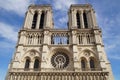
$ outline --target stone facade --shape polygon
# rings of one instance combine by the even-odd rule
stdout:
[[[9,65],[8,74],[7,72],[6,80],[114,80],[113,77],[110,63],[107,58],[106,54],[104,50],[104,46],[102,40],[101,30],[98,26],[96,21],[95,12],[91,5],[89,4],[74,4],[76,5],[71,5],[69,10],[68,13],[68,29],[64,30],[60,29],[54,29],[52,11],[52,7],[49,5],[30,5],[26,14],[24,26],[22,28],[19,33],[17,47],[16,45],[16,50],[13,57],[11,62]]]

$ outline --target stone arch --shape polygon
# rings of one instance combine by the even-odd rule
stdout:
[[[29,69],[30,68],[31,58],[27,56],[24,58],[24,69]]]
[[[60,51],[61,51],[65,53],[70,56],[72,56],[72,53],[68,50],[65,48],[55,48],[50,51],[50,55],[53,55],[55,52]]]
[[[41,60],[40,57],[34,57],[34,61],[33,66],[34,70],[36,70],[40,69],[41,64]]]
[[[36,57],[35,55],[34,60],[37,59],[40,61],[41,61],[41,57],[37,56]]]
[[[81,62],[81,59],[82,57],[86,58],[87,62],[87,69],[91,70],[94,70],[98,69],[99,63],[99,62],[97,54],[93,51],[88,49],[85,49],[81,51],[78,56],[79,56],[79,62]],[[94,65],[92,67],[94,66],[96,68],[92,69],[91,69],[90,60],[90,59],[94,60],[93,63],[94,61]]]
[[[97,70],[98,68],[98,64],[100,62],[96,59],[97,58],[92,56],[88,58],[90,59],[88,60],[89,62],[89,66],[91,70]]]
[[[41,54],[41,53],[34,49],[30,49],[32,50],[28,50],[28,51],[23,54],[25,55],[23,55],[21,60],[24,61],[25,56],[26,57],[30,57],[32,62],[34,59],[34,57],[40,57],[40,59],[42,55]]]
[[[27,56],[23,58],[24,63],[26,59],[29,59],[31,62],[31,58],[28,56]]]
[[[30,61],[29,67],[30,66],[29,68],[34,68],[34,64],[35,58],[38,58],[41,62],[40,58],[41,60],[41,53],[34,49],[33,49],[26,51],[22,57],[21,62],[21,66],[22,64],[24,69],[24,65],[27,57],[28,59],[29,57]]]
[[[90,57],[94,57],[98,58],[97,54],[93,51],[89,49],[85,49],[81,51],[78,56],[79,56],[79,58],[82,56]],[[88,54],[87,55],[87,53],[88,53]]]
[[[80,60],[81,69],[84,70],[88,69],[87,68],[87,63],[88,63],[86,58],[85,57],[81,57]]]

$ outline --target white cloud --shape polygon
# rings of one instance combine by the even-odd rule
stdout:
[[[69,7],[72,3],[73,4],[78,3],[74,0],[70,0],[64,1],[66,0],[54,0],[54,4],[53,5],[56,10],[61,10],[66,11]]]
[[[68,19],[68,17],[63,17],[58,20],[60,23],[67,23]]]
[[[110,45],[107,45],[105,49],[108,50],[112,49],[116,47],[116,44],[111,44],[113,45],[108,44]]]
[[[18,31],[15,30],[12,25],[10,25],[0,22],[0,36],[2,36],[2,37],[11,41],[16,41],[17,39],[17,35]]]
[[[14,12],[20,15],[20,16],[24,15],[25,12],[27,8],[30,3],[30,0],[0,0],[0,8],[5,9],[5,10]]]
[[[5,41],[0,41],[0,45],[3,45],[1,46],[0,47],[1,49],[5,49],[6,48],[7,49],[8,48],[12,49],[10,48],[14,48],[15,42],[11,42],[7,41],[3,40]]]
[[[55,21],[55,26],[58,26],[59,28],[64,28],[65,27],[66,29],[67,25],[66,27],[68,20],[68,18],[67,13],[69,9],[71,4],[73,4],[77,3],[77,0],[66,0],[68,1],[62,0],[53,0],[54,3],[52,3],[53,7],[53,9],[58,11],[57,13],[56,11],[54,17],[55,15],[54,19],[55,17],[54,21],[55,19],[54,23]],[[61,26],[62,27],[60,27],[60,26]]]
[[[108,57],[112,59],[119,60],[120,60],[120,55],[116,54],[114,55],[109,55]]]

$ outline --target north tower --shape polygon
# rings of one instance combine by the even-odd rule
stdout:
[[[56,29],[54,28],[52,12],[52,7],[49,5],[30,5],[26,14],[25,21],[23,26],[19,33],[17,47],[16,45],[16,50],[9,66],[8,74],[7,75],[6,80],[114,80],[113,77],[110,63],[107,58],[106,54],[104,50],[104,46],[102,41],[102,37],[101,30],[98,26],[96,21],[95,12],[91,5],[89,4],[75,4],[70,6],[70,8],[68,12],[68,29]]]

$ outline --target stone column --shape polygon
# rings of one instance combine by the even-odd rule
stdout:
[[[77,42],[76,33],[77,35],[76,31],[72,31],[72,44],[77,44],[77,43],[76,40]]]
[[[83,45],[87,44],[86,34],[84,32],[83,37]]]
[[[33,20],[34,14],[35,14],[33,10],[30,11],[30,12],[28,21],[25,23],[28,23],[28,29],[31,29]]]
[[[39,11],[38,14],[37,20],[36,29],[39,29],[41,16],[41,11]]]
[[[87,16],[88,28],[91,28],[91,25],[92,21],[91,23],[90,11],[88,10],[86,11],[87,15],[86,13]]]
[[[46,17],[47,15],[46,20],[46,25],[44,25],[48,28],[53,28],[53,24],[52,17],[52,10],[48,9],[50,10],[47,10]]]
[[[89,24],[90,28],[93,28],[93,23],[91,11],[90,10],[88,14],[89,16]]]
[[[81,10],[80,18],[82,19],[80,19],[81,23],[81,28],[84,28],[84,23],[83,14],[83,10]]]
[[[13,75],[11,73],[10,78],[9,80],[12,80]]]
[[[95,11],[93,10],[91,10],[91,14],[93,26],[94,29],[97,25],[95,14]]]
[[[76,11],[74,10],[72,10],[72,27],[76,27],[77,26],[76,19]]]
[[[24,24],[24,28],[30,29],[31,27],[33,17],[34,13],[32,10],[30,10],[26,12],[26,14]]]
[[[25,36],[26,33],[27,32],[23,31],[19,33],[20,38],[19,39],[19,44],[25,44],[25,39],[26,41]]]
[[[46,28],[50,27],[50,14],[51,14],[50,10],[47,10],[46,14],[47,12],[46,16],[46,20],[45,23],[46,21],[45,27],[48,27]]]
[[[27,23],[29,16],[29,11],[27,11],[26,14],[24,24],[24,28],[28,28]]]

